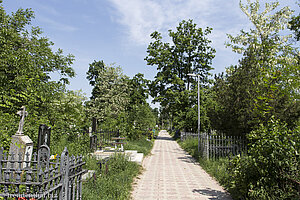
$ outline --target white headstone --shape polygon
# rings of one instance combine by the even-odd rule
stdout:
[[[9,153],[10,153],[10,155],[14,154],[14,160],[18,160],[19,158],[20,153],[23,160],[22,167],[26,167],[26,162],[24,161],[31,161],[32,154],[33,150],[33,143],[31,139],[27,135],[23,135],[23,129],[25,118],[28,114],[25,110],[25,108],[23,105],[21,112],[20,110],[17,114],[21,115],[20,116],[20,121],[18,130],[15,135],[12,136]],[[18,166],[17,162],[16,164],[15,162],[15,168],[19,167]],[[12,159],[11,155],[10,157],[10,161]]]

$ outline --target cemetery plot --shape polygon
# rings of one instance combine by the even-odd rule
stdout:
[[[28,114],[25,110],[25,106],[21,108],[23,109],[17,113],[21,117],[18,130],[12,138],[9,153],[4,152],[4,148],[0,148],[0,196],[6,200],[19,199],[42,199],[46,200],[50,199],[59,200],[81,199],[82,183],[82,175],[88,172],[82,168],[85,164],[82,159],[82,156],[70,156],[66,147],[61,155],[51,159],[50,155],[50,128],[45,125],[41,125],[39,129],[38,144],[38,152],[33,153],[33,142],[29,137],[23,134],[23,129],[25,118]]]
[[[118,145],[122,145],[121,146],[120,150],[123,151],[124,151],[124,149],[123,145],[125,144],[127,144],[123,141],[127,138],[123,137],[113,137],[111,138],[112,142],[111,144],[114,145],[116,151],[118,149]]]
[[[108,131],[100,130],[102,131],[94,132],[90,137],[90,148],[94,150],[95,151],[104,149],[105,147],[109,147],[116,144],[117,141],[115,140],[124,140],[127,138],[121,138],[120,135],[119,131]],[[120,145],[122,143],[121,141]]]
[[[34,152],[32,161],[26,160],[24,168],[22,165],[23,160],[21,154],[17,155],[13,154],[9,155],[3,152],[3,147],[0,151],[0,197],[4,197],[4,199],[24,197],[24,198],[45,199],[58,199],[62,200],[77,199],[81,199],[82,183],[82,175],[87,172],[82,167],[86,164],[82,160],[82,156],[73,156],[69,157],[68,150],[64,150],[61,155],[56,157],[55,161],[46,160],[42,160],[46,162],[40,162],[39,158],[42,156]]]

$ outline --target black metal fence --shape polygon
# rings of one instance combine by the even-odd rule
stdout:
[[[33,153],[32,160],[29,158],[29,154],[26,155],[28,159],[22,160],[23,159],[21,154],[17,155],[4,153],[3,147],[0,150],[0,197],[2,197],[6,200],[13,200],[17,199],[26,200],[69,200],[78,200],[82,199],[82,175],[87,172],[83,167],[84,163],[81,156],[70,156],[66,147],[61,155],[53,156],[51,161],[49,156],[47,157],[41,153],[43,152]]]
[[[114,131],[110,131],[102,130],[100,131],[95,132],[91,133],[93,134],[90,138],[90,148],[94,150],[100,149],[111,144],[113,142],[112,139],[114,137],[120,137],[120,135],[119,130]]]

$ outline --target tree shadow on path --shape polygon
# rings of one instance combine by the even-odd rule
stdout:
[[[198,193],[202,195],[208,196],[208,199],[211,200],[232,200],[232,199],[229,194],[228,194],[225,192],[220,191],[208,188],[206,189],[195,189],[194,188],[193,193]]]
[[[177,159],[181,160],[181,161],[189,163],[198,164],[194,158],[188,155],[187,156],[177,157]]]
[[[155,139],[158,140],[162,140],[173,141],[175,140],[171,137],[159,136]]]

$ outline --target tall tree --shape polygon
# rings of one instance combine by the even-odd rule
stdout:
[[[149,128],[153,128],[156,124],[156,120],[157,116],[152,110],[149,104],[146,100],[148,99],[148,86],[149,80],[145,79],[143,74],[139,73],[129,80],[130,93],[129,94],[130,99],[127,107],[127,111],[128,133],[132,133],[133,134],[127,136],[134,137],[139,137],[141,133],[145,133]]]
[[[118,118],[124,111],[129,101],[129,95],[128,77],[123,74],[121,67],[117,67],[113,64],[109,66],[105,65],[103,61],[95,61],[91,64],[87,73],[87,78],[90,82],[93,87],[91,99],[87,104],[89,116],[94,117],[100,122],[105,123],[105,122],[110,123],[109,120]]]
[[[144,78],[144,74],[138,73],[133,78],[129,80],[129,86],[131,90],[130,93],[130,105],[142,104],[146,104],[146,99],[147,101],[149,91],[148,90],[148,86],[149,80],[148,80]]]
[[[191,20],[187,21],[183,20],[176,29],[176,31],[169,30],[169,36],[173,42],[171,43],[163,42],[161,34],[156,31],[151,34],[151,37],[154,41],[150,43],[147,49],[148,56],[145,59],[148,65],[155,66],[157,67],[158,72],[154,80],[150,85],[150,90],[155,102],[159,102],[164,109],[171,115],[168,116],[177,116],[182,114],[189,105],[188,91],[185,90],[189,88],[191,81],[195,84],[195,80],[188,76],[189,73],[200,74],[201,84],[205,84],[208,80],[209,70],[212,69],[211,64],[214,57],[215,50],[210,45],[211,41],[207,39],[207,35],[211,33],[212,28],[207,28],[204,30],[201,28],[197,28],[195,23]]]
[[[300,39],[300,14],[293,16],[290,21],[289,24],[290,22],[290,28],[293,32],[294,30],[295,38],[298,42]],[[297,3],[300,8],[300,1],[298,0],[298,3]]]
[[[223,127],[229,131],[238,134],[250,132],[254,126],[260,122],[267,122],[272,115],[285,121],[291,125],[299,118],[299,80],[299,65],[296,54],[300,53],[288,42],[292,35],[288,35],[281,32],[287,29],[292,12],[288,6],[278,10],[279,2],[265,4],[265,9],[262,11],[258,0],[252,2],[248,0],[245,5],[240,2],[241,10],[246,14],[253,25],[254,28],[247,32],[242,29],[240,34],[236,36],[228,35],[231,42],[227,44],[235,52],[243,54],[243,58],[239,61],[239,65],[227,68],[227,75],[216,77],[215,91],[217,92],[217,98],[224,110]]]
[[[7,15],[0,0],[0,47],[0,107],[3,111],[13,113],[23,105],[26,105],[31,111],[36,110],[41,113],[45,108],[46,104],[56,91],[63,91],[65,83],[68,83],[68,77],[72,77],[75,75],[74,71],[70,66],[75,58],[71,55],[64,56],[61,49],[54,53],[52,49],[53,43],[46,38],[41,36],[42,32],[38,27],[31,26],[31,21],[34,17],[34,13],[29,9],[19,9],[11,15]],[[49,73],[58,72],[60,76],[60,81],[51,81]]]
[[[0,83],[0,145],[6,149],[10,148],[9,147],[11,135],[15,133],[17,129],[19,117],[15,115],[17,110],[22,106],[26,106],[29,115],[26,120],[24,131],[36,142],[39,124],[46,124],[53,127],[62,124],[66,127],[70,121],[79,128],[78,124],[82,125],[83,121],[77,121],[73,118],[81,116],[80,119],[84,120],[84,115],[81,94],[79,97],[71,92],[66,92],[65,84],[69,83],[68,78],[76,76],[71,64],[74,60],[74,55],[69,55],[65,56],[62,50],[52,51],[53,43],[49,39],[42,36],[42,32],[40,28],[32,26],[31,22],[34,18],[34,12],[30,9],[19,9],[10,15],[6,13],[0,0]],[[58,132],[58,128],[52,131],[58,138],[63,133],[69,131],[60,127]],[[56,81],[51,80],[50,74],[55,73],[59,75],[60,79]],[[63,110],[65,112],[58,112]]]

